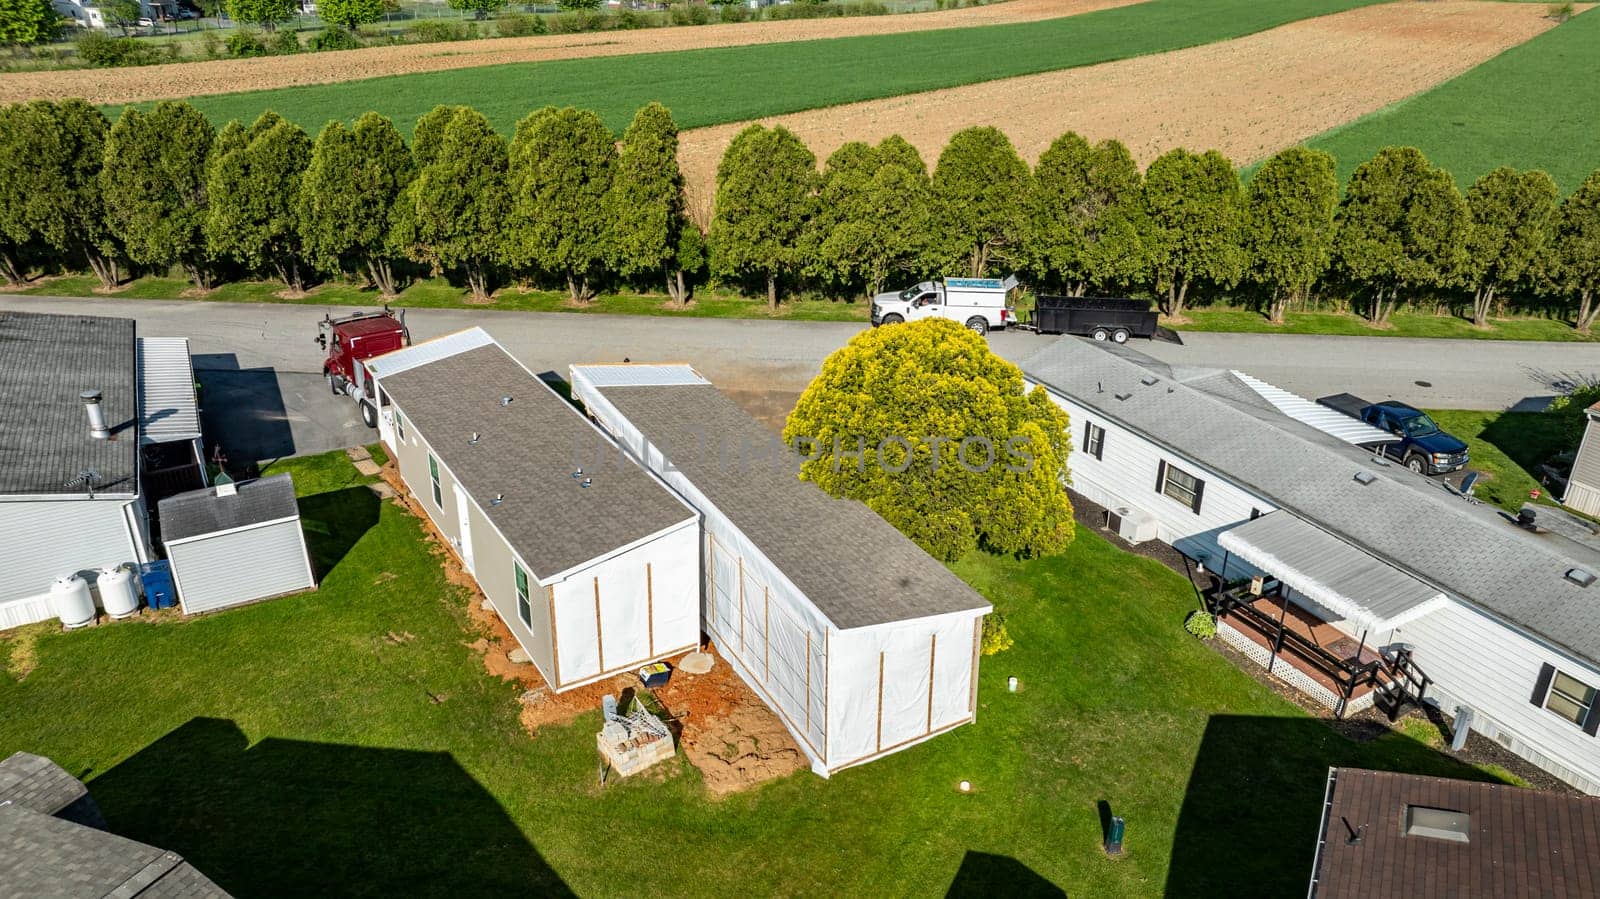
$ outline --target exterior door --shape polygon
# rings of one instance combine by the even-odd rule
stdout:
[[[468,498],[458,483],[452,486],[458,515],[459,553],[468,572],[475,575],[475,568]]]

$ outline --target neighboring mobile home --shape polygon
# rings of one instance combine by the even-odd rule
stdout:
[[[1124,527],[1123,534],[1166,541],[1225,582],[1213,600],[1223,639],[1339,713],[1422,697],[1469,726],[1589,793],[1600,792],[1600,585],[1600,544],[1547,532],[1362,449],[1363,437],[1323,428],[1259,382],[1238,373],[1171,367],[1128,349],[1063,338],[1023,362],[1026,379],[1043,386],[1071,418],[1078,447],[1072,462],[1072,488],[1124,521],[1147,522],[1144,534]]]
[[[377,381],[381,433],[409,489],[553,690],[564,690],[695,649],[699,640],[698,515],[653,476],[632,463],[589,473],[578,459],[611,442],[568,403],[479,329],[475,328],[377,357],[366,365]]]
[[[979,594],[862,503],[832,497],[798,477],[798,457],[688,365],[573,366],[570,376],[574,397],[627,451],[681,494],[704,517],[704,625],[722,656],[782,719],[821,776],[880,757],[974,721],[982,620],[992,607]]]
[[[1585,410],[1586,426],[1562,500],[1565,505],[1579,512],[1592,516],[1600,517],[1600,402]]]

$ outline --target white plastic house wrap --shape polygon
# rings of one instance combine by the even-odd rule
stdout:
[[[383,398],[383,436],[409,490],[553,690],[565,690],[693,650],[698,644],[700,583],[698,514],[655,477],[621,455],[607,437],[481,330],[474,328],[379,357],[368,364]],[[585,472],[579,455],[606,446],[617,465]]]
[[[702,514],[704,578],[702,621],[723,656],[782,719],[822,776],[897,751],[974,720],[981,620],[991,605],[864,505],[830,497],[797,476],[796,458],[772,450],[776,438],[686,365],[573,366],[573,395],[634,459],[642,460]]]

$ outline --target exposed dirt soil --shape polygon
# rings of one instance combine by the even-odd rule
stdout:
[[[669,714],[679,750],[699,770],[710,793],[721,796],[805,769],[806,759],[780,720],[719,656],[711,672],[697,676],[675,670],[670,683],[652,693]],[[543,727],[566,725],[584,713],[600,709],[603,695],[616,695],[624,708],[631,693],[644,689],[632,671],[557,694],[551,690],[534,664],[512,662],[510,655],[521,648],[507,626],[489,604],[446,541],[404,486],[392,461],[383,468],[383,479],[398,493],[395,501],[409,509],[422,523],[432,550],[439,558],[448,582],[463,587],[470,595],[468,612],[476,638],[465,644],[482,657],[486,673],[521,685],[519,722],[535,738]],[[384,638],[392,643],[408,642],[413,635],[391,632]],[[714,646],[705,649],[715,655]]]
[[[884,16],[726,24],[379,47],[241,60],[208,60],[133,68],[12,73],[0,77],[0,102],[18,102],[38,98],[82,97],[101,105],[336,82],[368,78],[512,63],[747,45],[1033,21],[1062,17],[1134,3],[1141,0],[1011,0],[1003,3],[950,11]]]
[[[804,139],[820,161],[852,139],[874,142],[898,133],[918,147],[931,168],[949,137],[960,129],[981,124],[1001,127],[1031,163],[1063,132],[1073,129],[1092,141],[1120,138],[1143,165],[1173,147],[1220,150],[1237,162],[1250,161],[1432,87],[1554,26],[1542,4],[1446,0],[1384,4],[1298,22],[1240,39],[1112,63],[858,103],[760,120],[767,124],[783,124]],[[693,130],[683,135],[680,156],[690,188],[692,209],[702,208],[713,191],[715,167],[728,143],[748,122]]]

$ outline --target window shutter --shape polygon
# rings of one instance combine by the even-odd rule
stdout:
[[[1103,460],[1103,455],[1106,439],[1106,434],[1103,428],[1099,428],[1099,440],[1096,446],[1094,455],[1097,460]]]
[[[1595,736],[1600,733],[1600,698],[1597,698],[1588,711],[1583,728],[1584,733],[1591,736]]]
[[[1091,438],[1092,437],[1094,425],[1086,420],[1085,425],[1082,448],[1083,452],[1089,452],[1091,447]]]
[[[1545,663],[1541,668],[1531,699],[1533,705],[1543,708],[1555,673],[1555,666]]]
[[[1195,514],[1199,514],[1200,512],[1205,484],[1204,480],[1196,479],[1196,484],[1192,506],[1192,510]]]
[[[1155,487],[1155,492],[1160,493],[1164,485],[1167,463],[1162,459],[1158,465],[1158,470]]]

